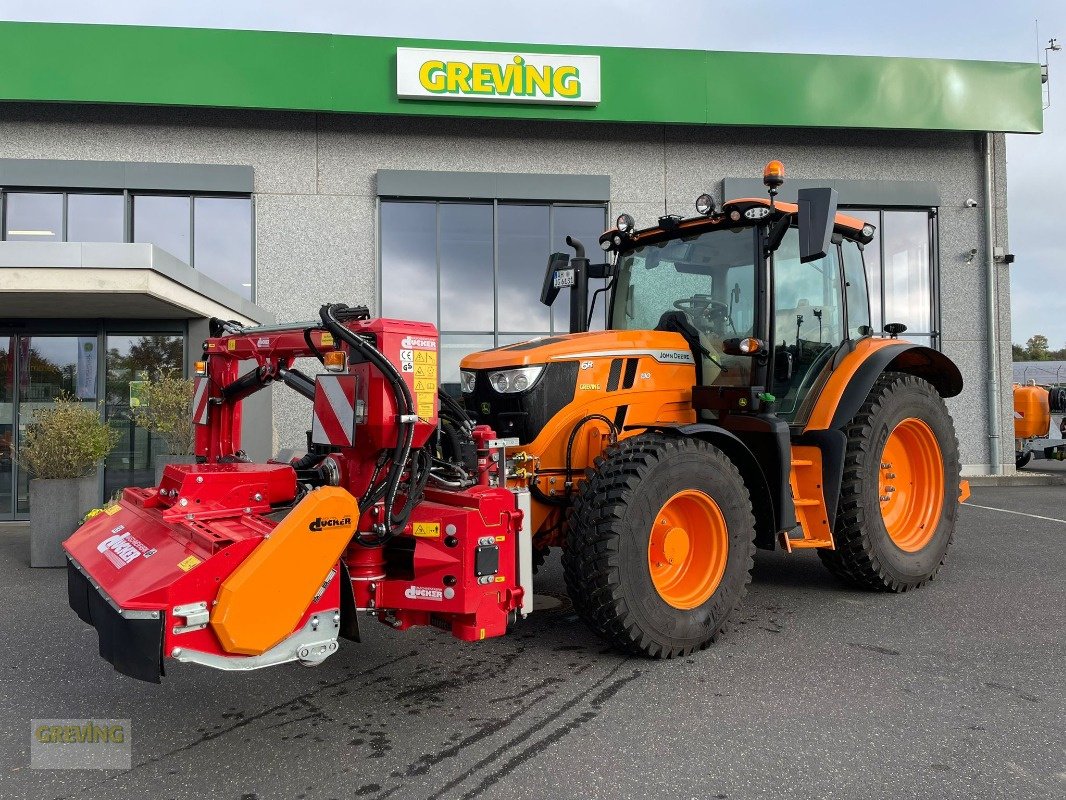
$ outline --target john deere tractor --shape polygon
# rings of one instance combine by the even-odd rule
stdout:
[[[462,401],[438,390],[438,332],[431,323],[372,318],[366,306],[324,305],[319,320],[251,328],[215,319],[197,371],[193,403],[197,464],[167,466],[159,487],[128,489],[67,540],[69,604],[99,635],[101,655],[126,675],[158,682],[168,660],[241,671],[294,661],[313,666],[336,652],[341,638],[360,641],[360,617],[371,616],[395,629],[431,624],[469,642],[503,635],[533,610],[534,572],[550,548],[561,548],[567,588],[580,615],[595,633],[623,651],[668,658],[708,646],[746,591],[755,548],[816,549],[831,572],[854,586],[896,593],[917,587],[936,576],[952,538],[960,495],[958,445],[943,399],[961,391],[961,374],[945,355],[898,338],[905,326],[887,323],[884,336],[872,333],[863,252],[874,228],[837,212],[833,190],[802,190],[796,205],[775,201],[784,170],[773,161],[764,173],[769,196],[717,203],[701,195],[694,218],[665,217],[642,229],[626,213],[599,239],[608,261],[592,265],[579,241],[549,259],[541,300],[550,305],[568,291],[571,332],[469,355],[461,364]],[[242,399],[278,382],[311,401],[306,448],[256,465],[241,450]],[[588,330],[599,297],[610,306],[606,331]],[[317,358],[321,373],[309,376],[293,364],[305,357]],[[603,283],[589,301],[590,281]]]

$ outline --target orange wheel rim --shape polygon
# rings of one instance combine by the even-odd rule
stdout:
[[[942,455],[935,433],[926,422],[916,418],[907,418],[898,423],[885,443],[878,472],[879,503],[883,521],[890,538],[899,548],[907,552],[916,552],[928,544],[935,532],[943,509],[945,490]]]
[[[693,609],[703,604],[714,594],[724,573],[728,551],[728,532],[725,519],[718,505],[709,495],[697,490],[684,490],[673,495],[662,507],[656,516],[650,534],[648,552],[649,569],[654,586],[660,597],[671,606],[681,609]]]

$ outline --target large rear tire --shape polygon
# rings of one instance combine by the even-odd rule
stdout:
[[[626,652],[660,659],[681,656],[710,645],[744,594],[750,581],[755,523],[748,491],[735,465],[716,447],[700,440],[654,432],[631,437],[609,447],[590,470],[578,494],[569,521],[563,563],[568,592],[579,616],[609,644]]]
[[[833,574],[852,585],[873,590],[901,592],[918,587],[932,579],[942,567],[955,530],[960,470],[958,444],[949,412],[935,388],[920,378],[902,373],[886,372],[878,379],[861,408],[845,429],[848,439],[840,497],[834,532],[835,550],[819,549],[821,560]]]

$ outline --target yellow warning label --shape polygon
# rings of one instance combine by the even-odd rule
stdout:
[[[417,392],[416,397],[417,408],[416,412],[419,417],[428,418],[434,417],[436,412],[435,399],[435,391],[431,391]]]
[[[479,639],[483,641],[486,637],[486,632],[484,628],[479,629]]]
[[[113,505],[103,509],[104,513],[112,516],[117,513],[121,510],[121,505]]]
[[[178,566],[182,571],[187,572],[203,562],[195,556],[190,556],[178,563]]]
[[[440,534],[440,523],[415,522],[413,526],[413,534],[415,537],[434,538],[439,538]]]
[[[414,384],[414,389],[416,393],[429,392],[436,392],[436,381],[432,379],[421,379],[416,377]]]
[[[499,535],[494,538],[498,542],[504,542],[506,539],[506,537],[502,535]]]
[[[502,575],[497,575],[495,578],[495,582],[500,583],[505,582],[506,578]]]
[[[334,338],[331,332],[322,332],[321,343],[322,346],[333,345],[334,343]]]
[[[421,363],[415,364],[414,371],[414,377],[417,379],[432,379],[435,383],[436,377],[436,364]]]
[[[236,349],[236,340],[232,339],[230,339],[227,344],[227,346],[228,350],[232,351]]]
[[[437,354],[435,351],[415,350],[413,353],[413,363],[418,364],[428,364],[437,365]]]

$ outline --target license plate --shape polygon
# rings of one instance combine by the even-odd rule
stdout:
[[[561,288],[572,287],[575,283],[575,270],[571,269],[564,270],[557,270],[554,275],[553,284],[554,288]]]

